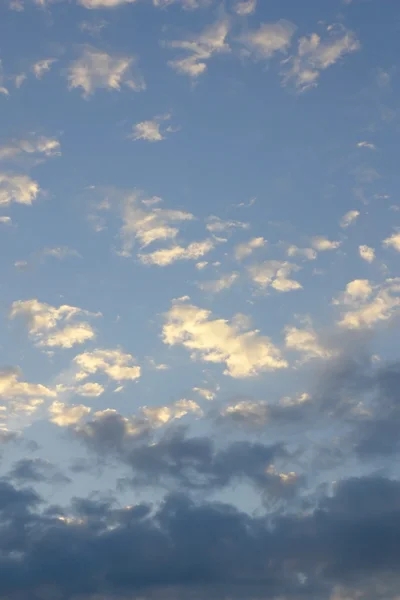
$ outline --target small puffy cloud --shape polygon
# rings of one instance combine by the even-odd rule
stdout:
[[[58,308],[45,303],[42,303],[35,299],[13,302],[10,313],[10,318],[22,317],[26,320],[29,334],[34,340],[37,346],[42,347],[51,347],[70,348],[77,344],[81,344],[95,337],[95,332],[89,323],[84,321],[79,321],[80,318],[89,316],[94,317],[101,316],[101,313],[92,313],[74,306],[62,305]]]
[[[59,260],[63,260],[69,256],[79,257],[80,256],[77,251],[66,246],[60,246],[62,247],[46,248],[42,251],[43,256],[49,256],[55,258]]]
[[[37,62],[32,65],[31,69],[37,79],[41,79],[47,72],[49,72],[52,66],[56,61],[57,63],[57,59],[53,58],[46,58],[48,59],[44,59]]]
[[[353,32],[340,29],[340,33],[336,32],[335,28],[329,27],[329,38],[323,42],[318,34],[313,33],[308,37],[301,37],[299,41],[297,55],[292,57],[288,62],[290,69],[284,74],[284,83],[293,80],[297,89],[302,92],[312,87],[315,87],[322,71],[333,65],[347,54],[357,51],[361,47]]]
[[[298,281],[290,279],[288,277],[292,271],[300,270],[298,266],[284,261],[270,260],[262,263],[253,265],[247,269],[252,280],[259,288],[264,289],[268,288],[270,286],[276,290],[281,292],[285,292],[302,289],[302,285]]]
[[[206,228],[209,232],[214,234],[223,233],[231,231],[235,229],[248,229],[250,224],[239,221],[225,221],[214,215],[209,217],[207,221]]]
[[[169,126],[162,128],[162,122],[170,119],[170,115],[163,115],[161,116],[155,117],[151,120],[142,121],[136,124],[133,129],[133,132],[130,137],[136,141],[140,140],[152,142],[158,142],[166,139],[168,133],[170,133],[177,130]]]
[[[251,238],[248,242],[242,243],[237,245],[234,252],[236,260],[242,260],[246,258],[252,254],[255,249],[263,247],[267,244],[267,241],[262,237]]]
[[[290,245],[287,249],[287,254],[289,257],[298,256],[306,258],[308,260],[315,260],[317,257],[317,252],[312,248],[300,248],[295,245]]]
[[[388,279],[382,284],[377,286],[372,286],[368,280],[355,280],[347,284],[345,292],[334,300],[334,304],[341,306],[345,309],[342,317],[338,323],[340,327],[351,329],[368,329],[380,322],[388,321],[398,312],[400,305],[400,278]]]
[[[372,248],[366,245],[360,245],[359,248],[359,254],[361,258],[367,262],[371,263],[374,261],[375,257],[375,250]]]
[[[26,205],[31,205],[38,195],[40,189],[38,183],[26,175],[10,174],[11,173],[0,172],[0,206],[5,206],[10,204],[13,202]]]
[[[191,358],[213,363],[225,363],[226,367],[224,373],[235,378],[243,378],[253,376],[263,371],[275,370],[287,367],[287,363],[283,358],[280,351],[271,341],[268,337],[260,335],[259,330],[246,330],[247,320],[243,315],[237,315],[231,323],[223,319],[213,319],[211,311],[202,309],[190,304],[176,302],[166,315],[166,322],[163,328],[163,340],[165,344],[172,346],[181,345],[191,351]]]
[[[233,272],[234,273],[224,275],[218,279],[198,283],[198,287],[204,291],[214,293],[218,293],[224,290],[231,288],[233,284],[237,281],[239,277],[239,273]]]
[[[0,146],[0,160],[7,160],[12,159],[23,153],[32,154],[42,154],[47,157],[59,156],[61,155],[60,146],[60,142],[54,138],[48,138],[44,136],[41,136],[37,138],[17,140],[3,146]]]
[[[269,415],[269,407],[267,402],[244,400],[228,406],[221,410],[221,415],[236,421],[255,426],[260,426],[265,424]]]
[[[221,20],[205,29],[202,33],[197,36],[193,36],[184,41],[178,40],[172,41],[168,43],[169,47],[183,51],[188,54],[186,57],[169,61],[169,65],[179,73],[194,78],[196,78],[207,71],[207,63],[214,54],[226,52],[230,51],[229,45],[225,42],[229,31],[229,25],[227,20]]]
[[[208,401],[210,401],[214,400],[220,388],[218,384],[215,388],[197,387],[192,388],[192,391],[196,393],[204,399]]]
[[[372,150],[376,150],[376,146],[372,143],[365,141],[361,141],[357,143],[357,147],[360,148],[364,148]]]
[[[191,413],[199,417],[203,416],[203,413],[199,405],[192,400],[182,399],[168,406],[148,407],[146,406],[141,408],[141,412],[148,421],[151,427],[160,427],[171,421],[179,419]]]
[[[139,378],[141,374],[141,368],[137,365],[133,356],[118,349],[109,350],[105,349],[96,349],[91,352],[87,352],[77,355],[74,359],[74,364],[80,369],[75,378],[80,381],[98,372],[103,373],[109,378],[118,382],[126,380],[135,380]]]
[[[12,221],[10,217],[6,216],[0,216],[0,224],[11,225]]]
[[[2,400],[6,405],[6,409],[11,414],[16,414],[21,413],[30,414],[36,411],[38,407],[42,405],[45,398],[52,398],[56,397],[56,392],[41,384],[32,383],[24,381],[21,381],[22,373],[19,368],[10,368],[0,369],[0,396]]]
[[[130,255],[134,242],[138,241],[142,248],[147,246],[157,241],[174,240],[179,232],[179,228],[176,225],[183,222],[194,220],[194,216],[190,213],[185,211],[160,208],[156,205],[162,200],[160,198],[142,199],[139,193],[134,193],[122,201],[122,219],[123,223],[121,231],[121,235],[123,242],[122,254],[126,256]]]
[[[389,237],[384,240],[382,244],[384,247],[388,248],[390,247],[399,252],[400,252],[400,231],[393,234]]]
[[[236,2],[233,8],[236,14],[240,16],[246,16],[254,13],[256,9],[257,4],[257,0],[243,0],[241,1]]]
[[[215,243],[212,239],[207,239],[200,242],[192,242],[186,247],[176,245],[170,248],[162,249],[146,254],[139,254],[139,258],[143,264],[149,265],[168,266],[176,261],[185,260],[197,260],[215,248]]]
[[[74,386],[59,384],[56,387],[57,392],[59,395],[65,393],[70,393],[85,397],[98,397],[104,393],[105,389],[102,385],[96,382],[88,382],[81,385]]]
[[[67,427],[78,423],[91,412],[90,408],[84,405],[67,405],[59,401],[55,401],[49,406],[48,411],[50,416],[49,418],[51,422],[61,427]]]
[[[322,236],[315,236],[312,240],[312,245],[315,250],[320,251],[328,251],[336,249],[340,247],[341,243],[342,242],[336,241],[331,241],[328,239]]]
[[[289,21],[281,20],[275,23],[263,23],[257,30],[251,31],[242,36],[240,40],[245,46],[249,52],[262,59],[269,59],[277,52],[286,53],[290,46],[293,35],[296,29],[295,25]]]
[[[285,344],[287,349],[293,351],[301,353],[303,356],[303,360],[308,360],[314,358],[319,358],[323,359],[333,357],[334,352],[324,347],[319,341],[316,332],[310,327],[306,329],[300,329],[293,326],[289,326],[285,328]]]
[[[86,47],[80,57],[71,63],[68,72],[69,89],[81,88],[83,91],[83,96],[88,97],[97,89],[120,90],[123,85],[135,91],[141,91],[145,89],[145,85],[141,76],[132,74],[132,68],[135,62],[134,57],[122,56],[113,56],[91,47]]]
[[[358,210],[351,210],[344,214],[340,221],[340,225],[343,229],[348,227],[355,222],[355,220],[359,217],[360,213]]]
[[[202,270],[209,264],[208,261],[201,261],[197,263],[195,265],[198,270]]]
[[[9,95],[8,89],[4,87],[3,84],[4,79],[3,72],[2,62],[0,58],[0,94]]]

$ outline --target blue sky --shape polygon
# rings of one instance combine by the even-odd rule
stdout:
[[[0,328],[0,512],[4,510],[5,538],[15,539],[4,551],[4,578],[0,598],[43,598],[47,589],[60,598],[210,597],[300,597],[334,598],[396,596],[398,550],[391,549],[383,520],[389,510],[394,528],[400,525],[398,353],[400,220],[398,160],[399,126],[399,5],[393,0],[281,0],[3,0],[0,7]],[[21,544],[9,531],[18,521],[10,506],[21,506],[19,517],[44,530],[44,544],[53,543],[54,562],[29,535]],[[292,529],[303,524],[303,547],[310,543],[306,531],[318,532],[322,540],[301,554],[288,533],[288,518]],[[266,554],[264,566],[239,557],[262,556],[243,522],[263,531]],[[168,570],[153,544],[154,527],[171,542]],[[385,550],[383,561],[361,553],[363,535]],[[332,547],[318,520],[321,510],[341,542]],[[134,535],[125,521],[136,509],[147,515]],[[76,562],[63,556],[63,535],[77,548]],[[120,566],[101,549],[103,544],[124,557]],[[233,535],[228,551],[224,546],[225,519],[231,519],[227,535]],[[355,530],[352,543],[344,541],[348,522]],[[145,554],[149,555],[135,567],[128,557]],[[203,533],[215,527],[215,540]],[[65,577],[60,574],[57,561],[65,565]],[[277,564],[278,576],[265,564]]]

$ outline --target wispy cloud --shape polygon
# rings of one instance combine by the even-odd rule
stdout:
[[[6,206],[14,202],[18,204],[31,205],[38,195],[40,190],[38,183],[26,175],[5,173],[6,172],[0,172],[0,206]]]

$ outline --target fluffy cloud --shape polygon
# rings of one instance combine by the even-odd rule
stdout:
[[[35,299],[13,302],[10,313],[10,318],[22,317],[26,319],[28,328],[29,334],[39,347],[53,347],[70,348],[77,344],[81,344],[95,337],[95,333],[89,322],[75,320],[86,316],[97,317],[102,315],[99,313],[92,313],[74,306],[62,305],[58,308],[45,303],[42,303]]]
[[[10,205],[13,202],[26,205],[31,205],[36,198],[39,192],[39,184],[26,175],[22,175],[0,172],[0,206]]]
[[[295,25],[285,20],[281,20],[276,23],[265,23],[260,26],[258,30],[250,31],[240,38],[242,42],[248,49],[250,53],[254,53],[256,57],[264,59],[269,59],[277,52],[286,53],[290,46],[292,37],[296,29]]]
[[[341,243],[342,242],[335,241],[331,241],[328,239],[322,236],[315,236],[312,240],[312,245],[315,250],[320,251],[328,251],[336,249],[340,247]]]
[[[361,47],[353,32],[340,29],[338,33],[333,27],[329,27],[329,38],[323,42],[318,34],[313,33],[308,37],[300,37],[297,55],[291,58],[287,63],[291,66],[284,76],[284,81],[287,82],[293,79],[296,87],[301,92],[317,85],[318,80],[322,71],[333,65],[347,54],[357,51]]]
[[[384,284],[377,286],[372,286],[368,280],[355,280],[347,284],[345,292],[338,299],[334,300],[334,304],[344,307],[349,307],[349,310],[345,310],[339,324],[342,327],[350,329],[357,329],[370,328],[380,322],[388,321],[393,315],[397,313],[400,306],[400,279],[387,279]]]
[[[6,216],[1,216],[0,219],[0,224],[11,225],[12,221],[10,217]]]
[[[244,0],[236,2],[236,3],[233,8],[236,13],[240,16],[246,16],[254,13],[256,9],[257,4],[257,0]]]
[[[242,260],[246,258],[252,254],[255,249],[263,247],[268,243],[263,237],[257,237],[251,239],[247,242],[239,244],[235,247],[235,252],[234,252],[236,260]]]
[[[317,333],[310,327],[306,329],[300,329],[293,326],[289,326],[285,328],[285,344],[287,349],[293,351],[301,353],[303,361],[315,358],[327,359],[335,355],[335,352],[323,346],[318,339]]]
[[[259,264],[253,265],[248,268],[248,271],[253,282],[262,289],[266,289],[270,286],[276,290],[281,292],[285,292],[302,289],[301,284],[295,280],[289,279],[288,276],[291,272],[300,269],[296,265],[283,261],[270,260]]]
[[[365,141],[361,141],[357,143],[357,147],[362,148],[366,148],[372,150],[376,150],[376,146],[372,143]]]
[[[294,245],[290,245],[287,249],[287,254],[289,257],[298,256],[306,258],[308,260],[315,260],[317,257],[317,251],[312,248],[300,248]]]
[[[169,248],[157,250],[153,252],[145,254],[139,254],[139,257],[142,263],[148,265],[167,266],[177,261],[184,260],[196,260],[208,253],[215,247],[215,243],[212,239],[207,239],[200,242],[192,242],[186,247],[176,245]]]
[[[118,349],[113,350],[97,349],[91,352],[87,352],[77,355],[74,359],[74,363],[80,369],[75,378],[79,381],[98,372],[102,372],[114,381],[134,380],[139,378],[141,374],[141,367],[135,364],[135,360],[133,356]]]
[[[366,245],[360,245],[359,248],[359,253],[361,258],[367,262],[371,263],[374,261],[375,257],[375,250],[372,248]]]
[[[48,408],[51,422],[61,427],[67,427],[78,423],[86,416],[90,413],[91,409],[84,405],[67,405],[58,401],[54,401]]]
[[[161,129],[162,122],[171,119],[169,114],[152,118],[154,119],[148,120],[137,123],[133,128],[133,132],[130,137],[136,141],[140,140],[152,142],[158,142],[166,139],[168,133],[175,131],[170,125]]]
[[[221,20],[207,28],[200,34],[184,41],[175,40],[167,44],[172,48],[186,52],[189,56],[169,61],[169,65],[179,73],[194,78],[196,78],[207,71],[207,63],[213,55],[218,53],[229,52],[230,48],[226,42],[226,38],[229,30],[229,26],[227,20]]]
[[[211,280],[198,283],[199,288],[207,292],[218,293],[224,290],[231,288],[233,284],[237,281],[239,277],[239,273],[233,271],[233,273],[225,275],[215,280]]]
[[[120,56],[112,56],[106,53],[91,47],[86,47],[80,58],[72,62],[68,70],[69,89],[80,88],[83,90],[83,96],[87,98],[97,89],[120,90],[123,85],[135,91],[141,91],[145,89],[144,81],[139,74],[135,75],[131,72],[135,62],[134,57]]]
[[[340,221],[340,225],[342,228],[346,228],[353,224],[360,214],[361,213],[357,210],[350,210],[344,215]]]
[[[166,315],[166,322],[163,328],[163,342],[171,346],[182,345],[190,351],[192,358],[214,363],[225,363],[226,367],[224,373],[235,378],[250,377],[264,371],[286,368],[288,363],[283,359],[279,350],[268,337],[260,335],[258,330],[246,330],[247,319],[238,314],[231,323],[223,319],[212,319],[211,311],[205,310],[190,304],[176,302]]]
[[[168,406],[144,407],[141,408],[141,412],[148,421],[151,427],[160,427],[174,420],[180,419],[190,413],[194,414],[200,418],[203,414],[203,413],[199,405],[192,400],[182,399]]]
[[[41,136],[36,138],[17,140],[3,146],[0,146],[0,160],[5,160],[14,158],[22,153],[35,154],[42,154],[47,157],[57,156],[61,156],[60,143],[56,138],[48,138],[44,136]]]
[[[121,235],[123,242],[123,248],[122,253],[129,256],[135,240],[139,242],[142,248],[147,246],[157,241],[174,240],[179,232],[177,224],[188,221],[192,221],[195,217],[190,213],[185,211],[160,208],[156,205],[162,200],[159,198],[143,199],[139,193],[135,193],[122,201],[122,219],[123,223],[121,231]]]
[[[25,381],[21,381],[22,373],[19,368],[4,368],[0,370],[0,396],[5,404],[5,418],[9,414],[10,416],[23,413],[31,414],[37,410],[37,408],[43,404],[45,398],[52,398],[56,397],[56,392],[41,384],[31,383]]]
[[[383,242],[383,246],[387,248],[390,247],[394,249],[399,252],[400,252],[400,232],[399,232],[392,234],[390,237],[386,238]]]
[[[46,73],[50,71],[52,65],[56,62],[57,62],[57,59],[52,58],[48,58],[39,61],[33,64],[31,69],[37,79],[41,79]]]

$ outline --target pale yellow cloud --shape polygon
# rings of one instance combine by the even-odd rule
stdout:
[[[302,329],[292,326],[285,327],[285,344],[287,349],[302,354],[302,362],[314,358],[319,358],[324,359],[329,358],[335,355],[334,351],[325,347],[319,340],[316,332],[310,327]]]
[[[79,381],[98,372],[102,372],[111,379],[118,382],[125,380],[134,380],[139,378],[141,374],[141,368],[136,363],[135,359],[132,355],[125,353],[119,349],[107,350],[109,349],[96,349],[91,352],[87,352],[77,355],[74,359],[74,363],[80,369],[75,378]]]
[[[78,423],[91,412],[90,408],[84,405],[68,405],[58,401],[55,401],[49,406],[48,411],[50,416],[49,420],[60,427],[67,427]]]
[[[247,242],[242,243],[237,245],[234,252],[236,260],[242,260],[246,258],[252,254],[255,249],[263,247],[268,243],[263,237],[257,237],[251,239]]]
[[[361,258],[367,262],[372,263],[375,259],[375,250],[372,248],[366,245],[360,245],[359,248],[359,253]]]
[[[40,191],[39,184],[26,175],[15,174],[0,172],[0,206],[6,206],[14,202],[19,204],[30,205],[37,197]]]
[[[170,126],[162,126],[163,122],[170,120],[171,115],[167,114],[165,115],[157,116],[150,120],[145,120],[134,125],[132,134],[129,137],[135,141],[139,141],[139,140],[151,142],[157,142],[165,140],[168,134],[176,132],[178,130]]]
[[[146,418],[152,427],[159,427],[164,425],[171,421],[179,419],[191,413],[196,415],[197,417],[201,417],[203,413],[199,405],[192,400],[182,399],[167,406],[163,406],[149,407],[145,406],[141,408],[141,412]]]
[[[257,58],[267,59],[271,58],[275,53],[279,52],[285,54],[288,50],[290,46],[292,37],[296,29],[295,25],[288,21],[282,20],[275,23],[264,23],[256,30],[251,30],[241,37],[240,39],[250,53],[254,54]]]
[[[181,345],[191,351],[191,358],[214,363],[225,363],[226,367],[224,373],[235,378],[241,378],[253,376],[263,371],[274,370],[287,367],[287,362],[283,358],[280,351],[271,341],[268,337],[260,335],[258,330],[244,330],[249,320],[241,315],[236,315],[231,323],[223,319],[212,319],[211,311],[202,309],[190,304],[175,302],[166,316],[166,322],[163,328],[163,342],[171,346]]]
[[[37,79],[41,79],[45,74],[49,72],[52,66],[56,61],[57,63],[57,59],[53,58],[47,58],[37,62],[32,65],[31,69]]]
[[[400,252],[400,231],[393,234],[389,237],[384,240],[383,242],[383,246],[387,248],[390,247],[399,252]]]
[[[212,215],[207,219],[206,229],[210,232],[214,234],[229,232],[235,229],[248,229],[250,224],[239,221],[233,220],[229,220],[225,221],[214,215]]]
[[[284,261],[270,260],[262,263],[253,265],[248,268],[249,275],[254,283],[261,289],[266,289],[271,286],[273,288],[278,291],[283,292],[298,290],[302,289],[302,285],[297,281],[289,278],[290,272],[299,270],[299,266]]]
[[[194,387],[193,386],[192,391],[198,394],[204,399],[208,401],[210,401],[214,400],[217,394],[220,389],[220,385],[216,385],[214,388],[204,387],[203,386],[199,387]]]
[[[342,317],[338,322],[340,327],[351,329],[356,329],[371,328],[381,322],[386,322],[399,312],[400,304],[400,278],[388,279],[382,284],[374,286],[367,280],[355,280],[347,284],[345,292],[334,300],[334,304],[338,305],[342,307]]]
[[[198,283],[198,287],[204,291],[212,293],[219,293],[232,287],[239,277],[239,273],[235,272],[228,274],[224,275],[217,279],[201,282]]]
[[[176,245],[169,248],[157,250],[153,252],[145,254],[138,254],[139,258],[143,264],[161,266],[167,266],[177,261],[184,260],[197,260],[215,248],[215,241],[207,239],[200,242],[192,242],[186,247]]]
[[[287,254],[289,257],[298,256],[306,258],[308,260],[315,260],[317,257],[317,251],[312,248],[300,248],[295,245],[290,245],[287,249]]]
[[[315,250],[320,251],[327,251],[334,250],[340,247],[341,243],[342,242],[336,241],[332,241],[325,237],[321,236],[315,236],[312,240],[312,245]]]
[[[42,136],[36,138],[32,136],[32,139],[26,139],[16,140],[0,147],[0,160],[9,160],[23,153],[32,154],[42,154],[47,157],[59,156],[61,155],[60,142],[54,138],[49,138]]]
[[[233,8],[234,8],[235,13],[239,15],[240,16],[247,16],[252,14],[255,12],[257,4],[257,0],[242,0],[235,3]]]
[[[355,220],[359,217],[360,213],[358,210],[351,210],[344,214],[340,221],[340,225],[343,229],[348,227],[355,222]]]
[[[45,398],[52,398],[56,397],[56,391],[40,384],[21,381],[22,373],[19,368],[6,368],[0,370],[0,397],[5,404],[4,411],[4,417],[19,414],[30,414],[36,411],[43,403]]]

